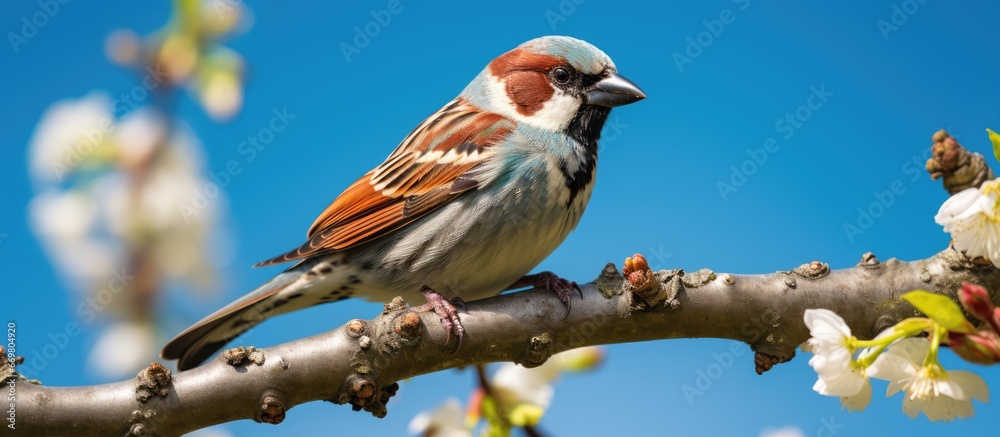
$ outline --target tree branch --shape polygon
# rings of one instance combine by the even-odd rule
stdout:
[[[651,272],[641,257],[627,259],[625,277],[610,263],[596,280],[583,286],[582,298],[575,298],[569,315],[557,297],[544,290],[532,290],[471,302],[461,317],[467,333],[461,351],[445,344],[447,334],[432,313],[415,314],[398,298],[386,305],[384,312],[370,321],[354,320],[333,331],[265,349],[239,347],[225,351],[215,361],[173,376],[161,364],[153,363],[130,381],[86,387],[53,388],[36,385],[0,366],[0,378],[16,396],[13,409],[17,428],[31,435],[175,435],[225,422],[249,418],[260,422],[281,423],[289,407],[322,399],[384,417],[387,402],[398,388],[396,381],[451,368],[509,360],[531,368],[540,365],[556,352],[584,346],[677,338],[722,338],[745,342],[755,351],[756,372],[763,373],[776,364],[790,360],[809,335],[801,317],[807,308],[827,308],[841,315],[858,338],[870,338],[904,318],[920,315],[899,296],[916,288],[939,292],[954,299],[963,280],[983,285],[992,292],[992,301],[1000,301],[1000,270],[981,258],[971,260],[950,248],[927,259],[907,263],[893,259],[883,262],[866,252],[855,267],[834,271],[818,260],[790,270],[761,275],[718,274],[706,269],[687,274],[681,270]],[[943,130],[935,133],[927,169],[951,194],[994,178],[982,155],[968,151]]]
[[[610,263],[595,281],[583,286],[583,298],[574,298],[572,310],[564,320],[565,307],[554,295],[543,290],[519,292],[468,303],[461,316],[467,332],[462,349],[456,352],[445,342],[446,334],[433,313],[414,314],[397,298],[374,320],[354,320],[333,331],[265,349],[232,348],[206,365],[171,376],[170,372],[155,362],[134,380],[87,387],[51,388],[16,379],[16,427],[30,435],[173,435],[220,423],[249,418],[261,422],[280,423],[289,407],[316,400],[347,403],[381,418],[386,414],[385,404],[395,392],[399,380],[451,368],[498,361],[513,361],[529,367],[540,365],[555,352],[584,346],[676,338],[714,337],[745,342],[756,352],[755,363],[759,374],[793,357],[797,346],[809,337],[801,318],[806,308],[828,308],[842,315],[857,336],[867,338],[902,319],[918,313],[898,296],[914,289],[927,289],[954,297],[963,280],[982,284],[991,290],[1000,290],[1000,270],[971,262],[951,248],[923,261],[904,262],[893,259],[882,263],[869,253],[853,268],[830,271],[825,263],[815,262],[786,271],[762,275],[716,274],[705,269],[688,274],[678,270],[649,273],[655,281],[634,287]]]

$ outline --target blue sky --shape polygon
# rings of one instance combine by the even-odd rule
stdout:
[[[492,58],[529,39],[550,33],[583,38],[608,52],[623,74],[646,90],[647,100],[615,110],[601,151],[598,184],[579,228],[540,268],[583,282],[595,277],[605,263],[642,251],[656,268],[711,268],[718,272],[761,273],[787,269],[817,258],[839,269],[855,265],[863,252],[909,260],[927,257],[947,246],[948,238],[931,219],[947,194],[921,171],[933,131],[946,127],[968,147],[990,156],[984,128],[1000,126],[997,43],[991,34],[1000,5],[980,1],[973,6],[936,1],[878,1],[838,4],[714,0],[688,3],[529,1],[495,4],[402,1],[402,8],[359,52],[346,57],[342,49],[387,1],[313,2],[295,9],[280,3],[247,2],[255,15],[252,30],[229,43],[249,62],[249,80],[243,112],[231,123],[217,124],[186,96],[179,111],[205,145],[210,170],[219,171],[238,154],[238,143],[270,122],[273,109],[285,108],[297,117],[225,187],[233,255],[217,293],[191,302],[178,289],[165,319],[178,330],[277,273],[276,269],[249,269],[252,264],[299,244],[313,219],[342,189],[384,158],[414,126],[457,94]],[[753,373],[752,353],[741,345],[731,367],[690,403],[682,391],[734,344],[724,340],[696,339],[610,346],[606,364],[594,375],[571,375],[562,381],[542,427],[559,435],[638,433],[757,435],[762,429],[794,425],[808,435],[906,433],[917,435],[987,432],[1000,426],[996,404],[976,404],[976,419],[943,425],[903,416],[899,398],[876,398],[866,412],[847,415],[835,400],[811,392],[815,377],[804,354],[760,377]],[[115,96],[134,87],[134,77],[107,63],[102,41],[114,28],[127,27],[145,35],[163,25],[170,10],[167,3],[121,2],[69,2],[25,45],[0,47],[1,118],[5,132],[0,163],[0,263],[5,266],[2,317],[18,322],[22,350],[39,347],[75,317],[78,295],[68,292],[28,227],[26,208],[33,192],[27,172],[26,146],[42,111],[54,101],[102,88]],[[296,407],[278,428],[246,421],[224,426],[235,434],[282,435],[318,428],[400,434],[414,414],[454,395],[464,400],[472,385],[472,374],[450,371],[406,381],[383,421],[323,402]],[[268,329],[254,331],[253,344],[263,346],[321,332],[355,317],[374,317],[380,306],[348,300],[268,321]],[[40,376],[50,386],[102,383],[79,365],[102,325],[87,324]],[[3,3],[0,30],[15,33],[41,7],[34,2]],[[895,183],[904,190],[881,208],[871,206]],[[975,367],[995,390],[1000,390],[1000,371]],[[859,225],[859,209],[879,212]],[[861,232],[845,233],[845,224],[856,225]]]

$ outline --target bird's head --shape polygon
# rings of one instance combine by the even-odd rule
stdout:
[[[528,41],[491,61],[484,71],[463,91],[462,96],[479,106],[512,119],[552,132],[567,132],[582,123],[599,132],[611,107],[625,105],[642,99],[647,96],[633,83],[617,73],[616,66],[606,54],[596,47],[582,40],[563,36],[547,36]]]

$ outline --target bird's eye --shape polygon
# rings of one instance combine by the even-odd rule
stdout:
[[[560,67],[554,68],[551,73],[551,76],[554,81],[559,84],[564,84],[568,83],[571,79],[572,75],[566,68]]]

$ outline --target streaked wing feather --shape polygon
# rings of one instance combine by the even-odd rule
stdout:
[[[495,154],[489,149],[512,133],[516,126],[514,122],[500,115],[484,111],[460,99],[456,99],[419,125],[382,164],[351,185],[315,220],[308,233],[309,240],[297,249],[258,264],[257,266],[271,265],[345,249],[368,242],[402,227],[445,204],[465,192],[478,187],[481,181],[468,171],[486,162]]]
[[[404,202],[404,206],[402,212],[404,218],[412,217],[414,216],[418,217],[430,211],[447,202],[450,198],[454,197],[459,193],[453,193],[450,186],[441,185],[423,194],[411,196]]]

